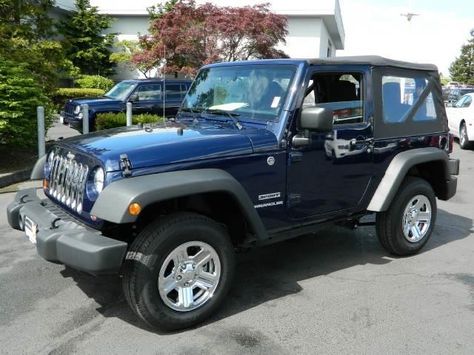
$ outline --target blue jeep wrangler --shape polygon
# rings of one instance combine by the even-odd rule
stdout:
[[[21,190],[7,210],[10,227],[24,231],[44,259],[94,274],[122,273],[124,297],[137,316],[152,327],[168,330],[192,326],[213,314],[226,297],[234,272],[234,253],[239,250],[312,233],[328,223],[356,225],[364,215],[374,213],[377,236],[388,253],[403,256],[416,253],[427,243],[435,226],[438,199],[447,201],[455,194],[460,161],[449,158],[453,141],[449,134],[437,69],[432,65],[413,64],[376,57],[343,57],[328,59],[302,60],[285,59],[212,64],[201,69],[188,92],[176,118],[162,125],[125,127],[67,139],[57,143],[35,166],[31,179],[43,179],[43,191]]]
[[[142,80],[127,80],[119,82],[102,97],[94,98],[81,98],[68,100],[60,114],[60,120],[65,124],[70,124],[74,129],[82,130],[82,122],[83,114],[80,106],[87,103],[89,107],[89,125],[90,131],[95,131],[95,118],[98,113],[119,112],[125,112],[127,101],[133,104],[132,109],[134,114],[151,113],[162,116],[164,112],[165,117],[175,116],[180,106],[185,95],[191,84],[191,80],[178,80],[144,79]],[[165,87],[165,94],[163,97],[163,87]]]

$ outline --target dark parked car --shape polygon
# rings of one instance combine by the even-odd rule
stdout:
[[[33,189],[20,191],[7,210],[9,225],[25,233],[44,259],[94,274],[121,272],[124,296],[134,313],[148,325],[167,330],[188,327],[208,319],[226,299],[235,269],[235,252],[315,232],[332,223],[354,228],[366,214],[374,214],[376,231],[382,246],[390,253],[403,256],[417,253],[427,243],[435,227],[438,200],[449,200],[456,192],[459,161],[449,157],[453,141],[449,134],[437,68],[428,64],[414,64],[370,56],[307,60],[285,59],[210,64],[201,69],[186,96],[175,120],[149,127],[122,127],[59,141],[34,167],[32,179],[43,179],[44,199]]]
[[[132,102],[133,114],[148,113],[153,113],[159,115],[163,115],[163,106],[165,110],[166,117],[175,116],[188,89],[191,84],[191,80],[167,80],[145,79],[143,80],[128,80],[122,81],[117,84],[102,97],[92,98],[81,98],[69,100],[65,105],[63,110],[60,115],[63,123],[69,124],[78,129],[82,129],[82,118],[81,105],[85,104],[89,104],[89,125],[90,131],[95,131],[95,118],[98,113],[113,112],[125,112],[127,102]],[[165,94],[163,97],[163,85],[165,88]]]

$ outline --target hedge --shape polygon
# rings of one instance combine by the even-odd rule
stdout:
[[[100,130],[105,129],[126,126],[126,114],[122,112],[120,113],[98,113],[95,121],[96,130]],[[132,116],[132,124],[160,123],[165,122],[161,116],[150,114],[140,114]]]
[[[94,88],[101,89],[107,91],[111,89],[114,85],[114,81],[108,78],[98,75],[82,75],[80,78],[75,80],[75,83],[81,88]]]
[[[0,145],[13,146],[16,148],[23,147],[33,147],[37,142],[37,106],[41,106],[45,107],[46,129],[52,124],[52,118],[51,103],[40,83],[34,79],[34,77],[25,64],[18,63],[0,58]]]
[[[105,90],[101,89],[93,88],[59,88],[56,92],[53,98],[53,101],[59,111],[61,109],[67,100],[76,98],[93,97],[103,96],[105,94]]]

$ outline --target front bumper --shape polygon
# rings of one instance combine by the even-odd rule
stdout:
[[[100,232],[81,224],[48,199],[39,200],[35,189],[26,189],[18,192],[14,200],[7,208],[7,218],[11,228],[22,230],[26,216],[37,225],[36,234],[36,245],[38,254],[46,260],[67,265],[73,268],[93,274],[115,273],[120,270],[127,248],[127,243],[103,236]]]
[[[60,113],[60,115],[64,120],[68,122],[75,121],[80,121],[83,119],[80,117],[78,117],[78,115],[64,111],[63,109]]]
[[[63,123],[68,124],[72,127],[76,129],[78,129],[82,128],[82,118],[75,114],[66,112],[67,111],[62,111],[60,112],[60,116],[62,119]]]

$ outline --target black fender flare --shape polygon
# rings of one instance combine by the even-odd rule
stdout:
[[[136,222],[137,217],[128,213],[128,206],[136,201],[143,209],[150,204],[175,198],[210,192],[227,192],[237,202],[252,231],[258,239],[267,237],[266,230],[251,200],[242,185],[230,174],[220,169],[196,169],[161,173],[127,178],[116,181],[105,187],[94,204],[90,214],[104,220],[119,224]]]
[[[45,155],[43,156],[37,160],[31,172],[30,179],[33,180],[39,180],[44,178],[44,166],[46,161],[47,155]]]
[[[444,179],[444,183],[456,178],[450,176],[452,170],[450,160],[448,154],[439,148],[429,147],[427,148],[420,148],[408,150],[397,154],[390,163],[373,196],[367,208],[368,211],[378,212],[387,211],[400,186],[411,168],[419,164],[437,161],[442,162]],[[443,196],[437,196],[443,198]]]

